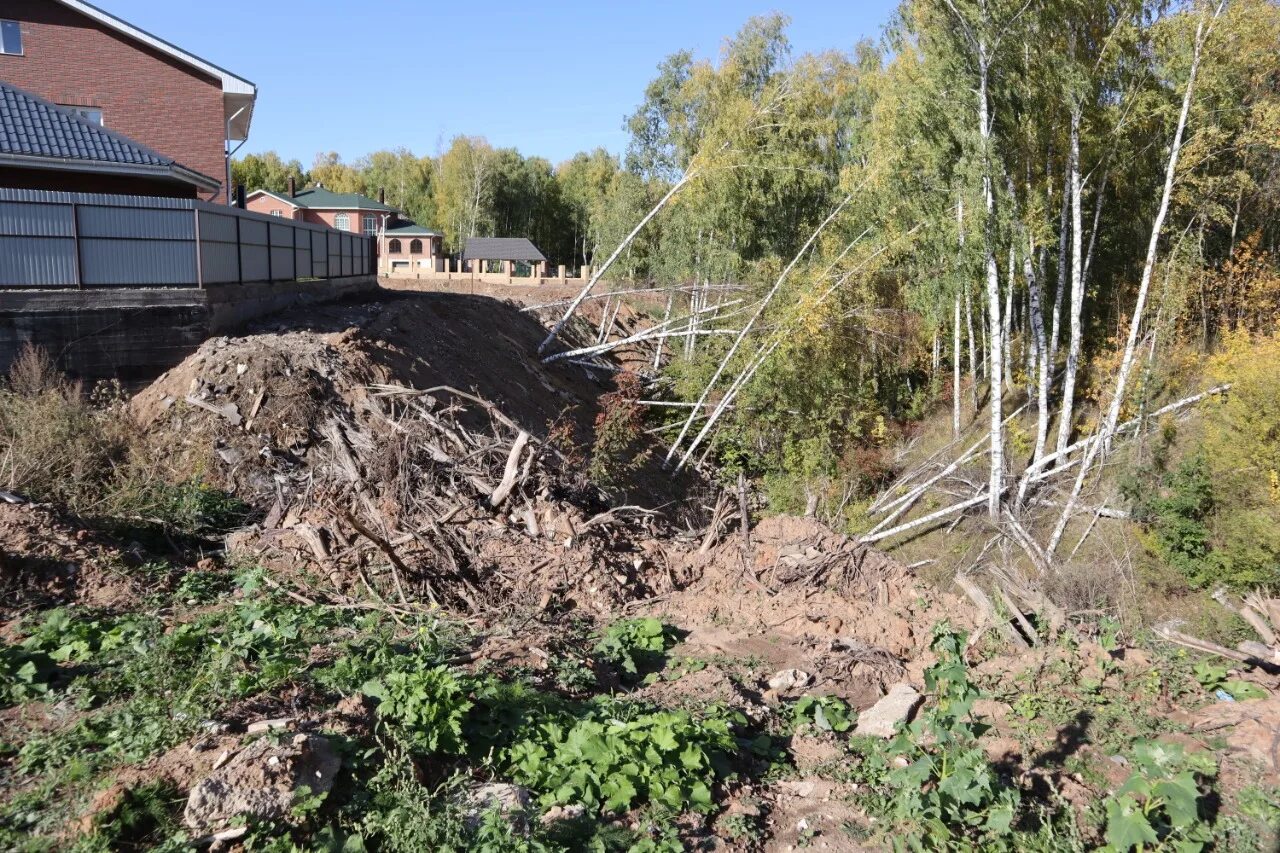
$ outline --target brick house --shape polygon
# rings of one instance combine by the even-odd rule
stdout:
[[[122,135],[200,174],[226,181],[229,145],[247,139],[257,91],[252,83],[81,0],[5,0],[0,5],[0,80],[75,112],[86,120]],[[225,188],[202,188],[198,197],[208,200],[226,199]]]
[[[379,268],[381,272],[400,271],[435,271],[437,259],[442,257],[443,235],[405,219],[398,209],[385,203],[385,197],[381,192],[378,200],[356,193],[336,193],[320,186],[299,191],[292,187],[283,194],[259,188],[246,196],[246,208],[252,211],[285,218],[327,225],[341,231],[347,231],[378,237]]]
[[[402,272],[438,272],[437,261],[442,258],[443,234],[413,223],[401,221],[394,226],[388,228],[379,240],[379,273]]]
[[[85,118],[0,80],[0,186],[7,188],[75,192],[88,192],[192,199],[219,190],[220,180],[200,173]]]
[[[321,186],[307,189],[278,193],[263,189],[254,190],[246,196],[246,208],[251,211],[333,227],[338,230],[374,236],[381,232],[398,213],[397,209],[381,201],[356,193],[335,193]]]

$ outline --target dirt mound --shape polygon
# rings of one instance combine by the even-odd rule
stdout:
[[[919,627],[968,609],[926,591],[897,563],[809,519],[767,518],[752,531],[746,548],[732,521],[708,533],[700,499],[659,511],[635,505],[617,506],[585,479],[580,451],[548,425],[568,410],[579,441],[589,428],[602,385],[574,362],[543,365],[535,356],[545,330],[529,311],[482,297],[423,294],[391,297],[377,303],[312,309],[248,336],[213,340],[134,399],[133,409],[159,445],[260,509],[260,523],[234,536],[231,545],[269,567],[297,595],[345,603],[371,595],[396,609],[428,602],[490,622],[525,614],[583,611],[602,621],[624,614],[659,613],[692,632],[687,645],[713,655],[750,657],[766,669],[799,668],[816,674],[815,692],[836,693],[865,708],[919,663],[929,638]],[[599,333],[582,320],[569,344]],[[604,325],[617,318],[600,310]]]
[[[280,320],[242,337],[214,339],[136,396],[131,408],[174,464],[209,472],[211,480],[251,500],[268,501],[305,462],[329,422],[336,419],[363,427],[386,416],[386,410],[371,401],[375,385],[427,389],[445,385],[474,394],[496,406],[522,429],[541,437],[562,414],[575,419],[579,431],[590,431],[595,399],[605,387],[574,366],[544,367],[533,357],[544,333],[539,323],[514,305],[480,297],[445,294],[391,295],[379,302],[317,307]]]

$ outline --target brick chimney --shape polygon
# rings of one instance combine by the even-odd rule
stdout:
[[[378,200],[380,204],[386,204],[386,199],[385,188],[379,188]]]
[[[295,198],[297,193],[296,182],[295,177],[291,175],[288,179],[288,193],[290,198]]]

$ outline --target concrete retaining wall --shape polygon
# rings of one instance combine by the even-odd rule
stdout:
[[[179,363],[210,336],[237,332],[254,319],[305,305],[332,301],[377,291],[377,281],[372,275],[322,281],[212,286],[208,289],[14,290],[0,290],[0,372],[4,372],[26,342],[43,347],[68,374],[88,381],[115,378],[130,387],[140,387]]]

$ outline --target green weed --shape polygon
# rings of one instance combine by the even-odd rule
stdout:
[[[618,621],[607,628],[594,650],[601,658],[615,667],[624,681],[636,681],[646,672],[661,669],[665,652],[676,644],[678,637],[673,629],[654,617]]]

